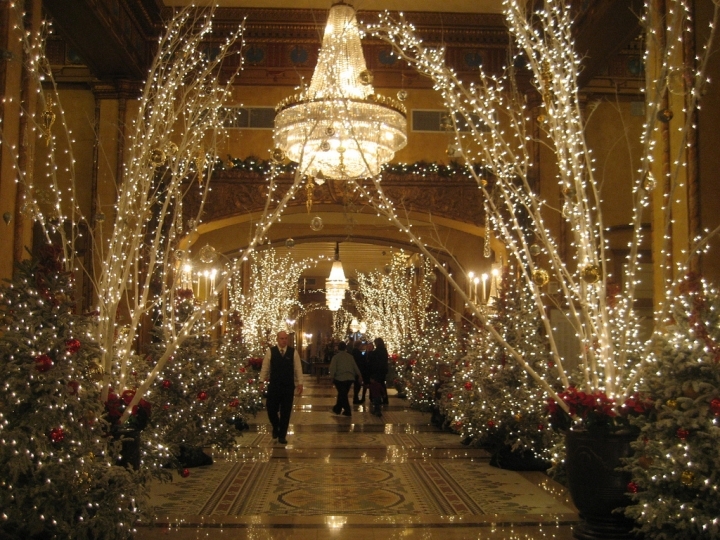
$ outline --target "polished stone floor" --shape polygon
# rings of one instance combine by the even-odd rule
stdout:
[[[192,469],[189,478],[176,477],[172,483],[152,485],[151,500],[159,516],[155,525],[138,528],[137,539],[170,538],[177,540],[208,538],[229,539],[457,539],[570,539],[577,515],[564,489],[541,473],[521,473],[493,468],[485,451],[462,446],[458,437],[439,430],[430,424],[430,415],[409,409],[405,401],[392,396],[381,418],[371,415],[364,405],[355,405],[352,417],[336,416],[331,413],[335,393],[329,381],[307,377],[304,396],[296,398],[287,447],[272,442],[263,410],[239,440],[240,447],[231,454],[215,455],[214,465]]]

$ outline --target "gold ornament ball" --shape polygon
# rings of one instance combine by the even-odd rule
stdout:
[[[286,238],[285,244],[287,248],[292,248],[295,246],[295,242],[294,239],[290,238],[288,238],[287,240]]]
[[[591,284],[597,283],[600,279],[601,274],[600,269],[597,265],[591,264],[581,269],[580,273],[581,277],[586,283]]]
[[[670,408],[672,409],[676,409],[677,407],[677,400],[673,399],[670,399],[666,401],[666,405]]]
[[[693,472],[689,471],[684,471],[681,476],[681,481],[683,485],[688,486],[692,485],[694,481],[695,476]]]
[[[158,148],[151,149],[149,160],[150,165],[154,167],[158,167],[164,164],[166,160],[166,154],[162,149]]]
[[[363,70],[359,75],[359,80],[362,84],[367,86],[368,85],[372,84],[374,78],[372,73],[368,70]]]
[[[547,120],[546,116],[542,114],[541,114],[536,117],[537,122],[541,124],[545,124]]]
[[[285,154],[282,149],[278,148],[275,148],[272,153],[272,158],[275,162],[279,163],[285,160]]]
[[[314,231],[319,231],[323,228],[324,224],[322,219],[320,216],[317,216],[313,217],[310,223],[310,228]]]
[[[167,155],[172,156],[176,155],[178,151],[178,145],[173,142],[169,142],[166,147],[165,151]]]
[[[399,90],[397,94],[397,99],[402,102],[407,100],[408,96],[408,92],[405,90]]]
[[[575,197],[577,192],[576,191],[574,187],[564,187],[562,191],[563,195],[567,198],[570,199]]]
[[[546,269],[538,268],[533,271],[532,276],[533,282],[540,287],[545,286],[549,281],[549,275]]]
[[[328,126],[325,130],[325,134],[329,137],[331,137],[335,136],[336,132],[335,128],[332,126]]]
[[[542,249],[538,244],[532,244],[529,248],[530,253],[533,257],[537,256],[541,253]]]
[[[330,150],[331,148],[331,146],[329,142],[327,141],[323,141],[320,146],[320,150],[326,152]]]
[[[664,123],[668,123],[674,117],[674,113],[669,109],[663,109],[663,110],[657,112],[657,118],[660,122]]]
[[[199,257],[200,261],[206,264],[210,264],[214,262],[218,257],[218,255],[214,247],[208,244],[202,247],[199,252]]]

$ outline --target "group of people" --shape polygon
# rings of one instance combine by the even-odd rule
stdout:
[[[338,343],[338,351],[331,359],[329,370],[329,374],[337,391],[337,397],[335,405],[332,409],[333,413],[348,416],[352,414],[349,399],[350,388],[354,386],[354,404],[363,404],[367,393],[369,393],[373,415],[382,416],[381,406],[388,403],[386,380],[388,369],[388,353],[382,338],[377,338],[372,342],[364,344],[357,341],[352,344],[352,348],[349,351],[345,342]]]
[[[388,403],[386,380],[388,369],[388,353],[382,338],[376,338],[372,343],[353,342],[349,351],[347,343],[341,341],[337,345],[337,350],[330,362],[329,373],[337,392],[337,400],[331,412],[339,415],[352,416],[349,399],[350,388],[354,386],[354,404],[364,404],[367,391],[372,405],[372,413],[377,416],[382,416],[382,405]],[[277,344],[266,351],[259,376],[259,380],[266,384],[267,401],[266,408],[272,428],[272,438],[280,444],[287,444],[287,434],[294,396],[301,395],[303,390],[301,361],[297,350],[293,347],[288,346],[288,334],[284,331],[277,333]]]

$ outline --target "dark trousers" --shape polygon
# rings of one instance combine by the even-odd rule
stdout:
[[[350,380],[346,381],[335,380],[333,381],[338,393],[336,403],[332,410],[338,415],[342,412],[351,413],[351,408],[348,397],[350,389],[354,381]]]
[[[273,429],[273,434],[277,434],[279,438],[286,438],[293,402],[294,392],[294,388],[281,391],[269,392],[267,399],[267,409],[268,417]]]
[[[359,378],[356,378],[353,384],[354,397],[354,401],[360,401],[365,399],[366,390],[366,386],[365,386],[359,382]],[[360,391],[362,388],[362,396],[360,396]],[[365,383],[367,380],[365,378]]]

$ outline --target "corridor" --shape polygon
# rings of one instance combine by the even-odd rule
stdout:
[[[150,496],[160,518],[153,526],[139,527],[138,540],[159,538],[188,539],[394,539],[571,539],[572,523],[578,519],[564,489],[541,473],[519,473],[490,467],[488,453],[461,445],[458,436],[439,430],[430,423],[430,415],[407,408],[407,402],[392,395],[380,418],[371,415],[366,405],[354,405],[352,418],[331,414],[335,392],[328,379],[317,380],[306,374],[304,395],[295,399],[287,447],[272,443],[264,410],[260,412],[240,439],[241,448],[231,455],[214,455],[214,465],[192,469],[187,479],[176,475],[172,483],[153,485]]]

